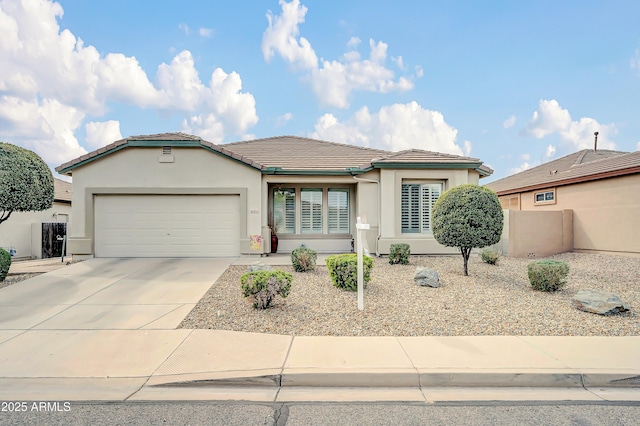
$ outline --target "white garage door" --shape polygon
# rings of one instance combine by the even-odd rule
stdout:
[[[210,257],[235,256],[239,254],[239,196],[227,195],[97,195],[95,201],[95,257]]]

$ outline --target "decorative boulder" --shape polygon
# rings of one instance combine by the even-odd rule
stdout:
[[[439,277],[438,273],[431,269],[424,267],[417,267],[415,273],[414,280],[418,286],[427,286],[436,288],[440,286]]]
[[[263,263],[264,262],[258,261],[248,266],[248,272],[261,271],[272,271],[275,269],[270,265],[265,264]]]
[[[627,311],[629,310],[629,306],[616,295],[612,293],[590,290],[581,290],[572,299],[573,304],[577,309],[588,312],[603,315],[609,315]]]

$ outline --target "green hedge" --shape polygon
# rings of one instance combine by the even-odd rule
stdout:
[[[327,257],[326,262],[327,267],[334,286],[349,291],[357,291],[357,254],[340,254]],[[370,280],[370,273],[373,266],[373,258],[367,256],[363,256],[363,284],[366,285]]]
[[[0,249],[0,282],[4,281],[7,275],[12,262],[11,255],[5,250],[1,248]]]
[[[313,271],[316,267],[317,255],[317,251],[304,247],[300,247],[293,250],[291,254],[291,258],[293,269],[297,272],[302,272]]]
[[[389,261],[390,264],[400,264],[405,265],[409,264],[410,252],[410,244],[400,243],[398,244],[393,244],[390,246]]]
[[[486,249],[482,251],[481,256],[482,261],[489,264],[493,265],[497,265],[500,255],[496,250],[488,249]]]
[[[255,271],[246,273],[241,276],[241,282],[243,294],[252,304],[254,308],[263,309],[270,307],[276,296],[279,295],[284,298],[288,296],[293,278],[292,274],[279,270],[273,271]]]
[[[528,263],[528,274],[529,280],[534,290],[543,291],[556,291],[562,289],[566,283],[566,278],[569,272],[569,265],[563,261],[553,260],[539,260]]]

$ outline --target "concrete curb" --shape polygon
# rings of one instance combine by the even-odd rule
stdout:
[[[492,371],[441,372],[413,373],[401,371],[363,371],[303,372],[260,375],[246,375],[233,377],[233,374],[201,374],[196,377],[180,377],[172,376],[152,378],[146,386],[155,387],[193,387],[210,386],[214,387],[233,386],[262,386],[283,388],[288,387],[308,387],[359,388],[363,387],[398,388],[530,388],[581,388],[594,387],[617,388],[640,388],[640,375],[607,372],[599,373],[582,373],[570,370],[550,372],[530,372],[514,371],[510,372]]]

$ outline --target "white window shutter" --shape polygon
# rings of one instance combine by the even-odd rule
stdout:
[[[329,233],[349,233],[349,194],[348,189],[334,189],[330,188],[328,191],[328,228]]]

